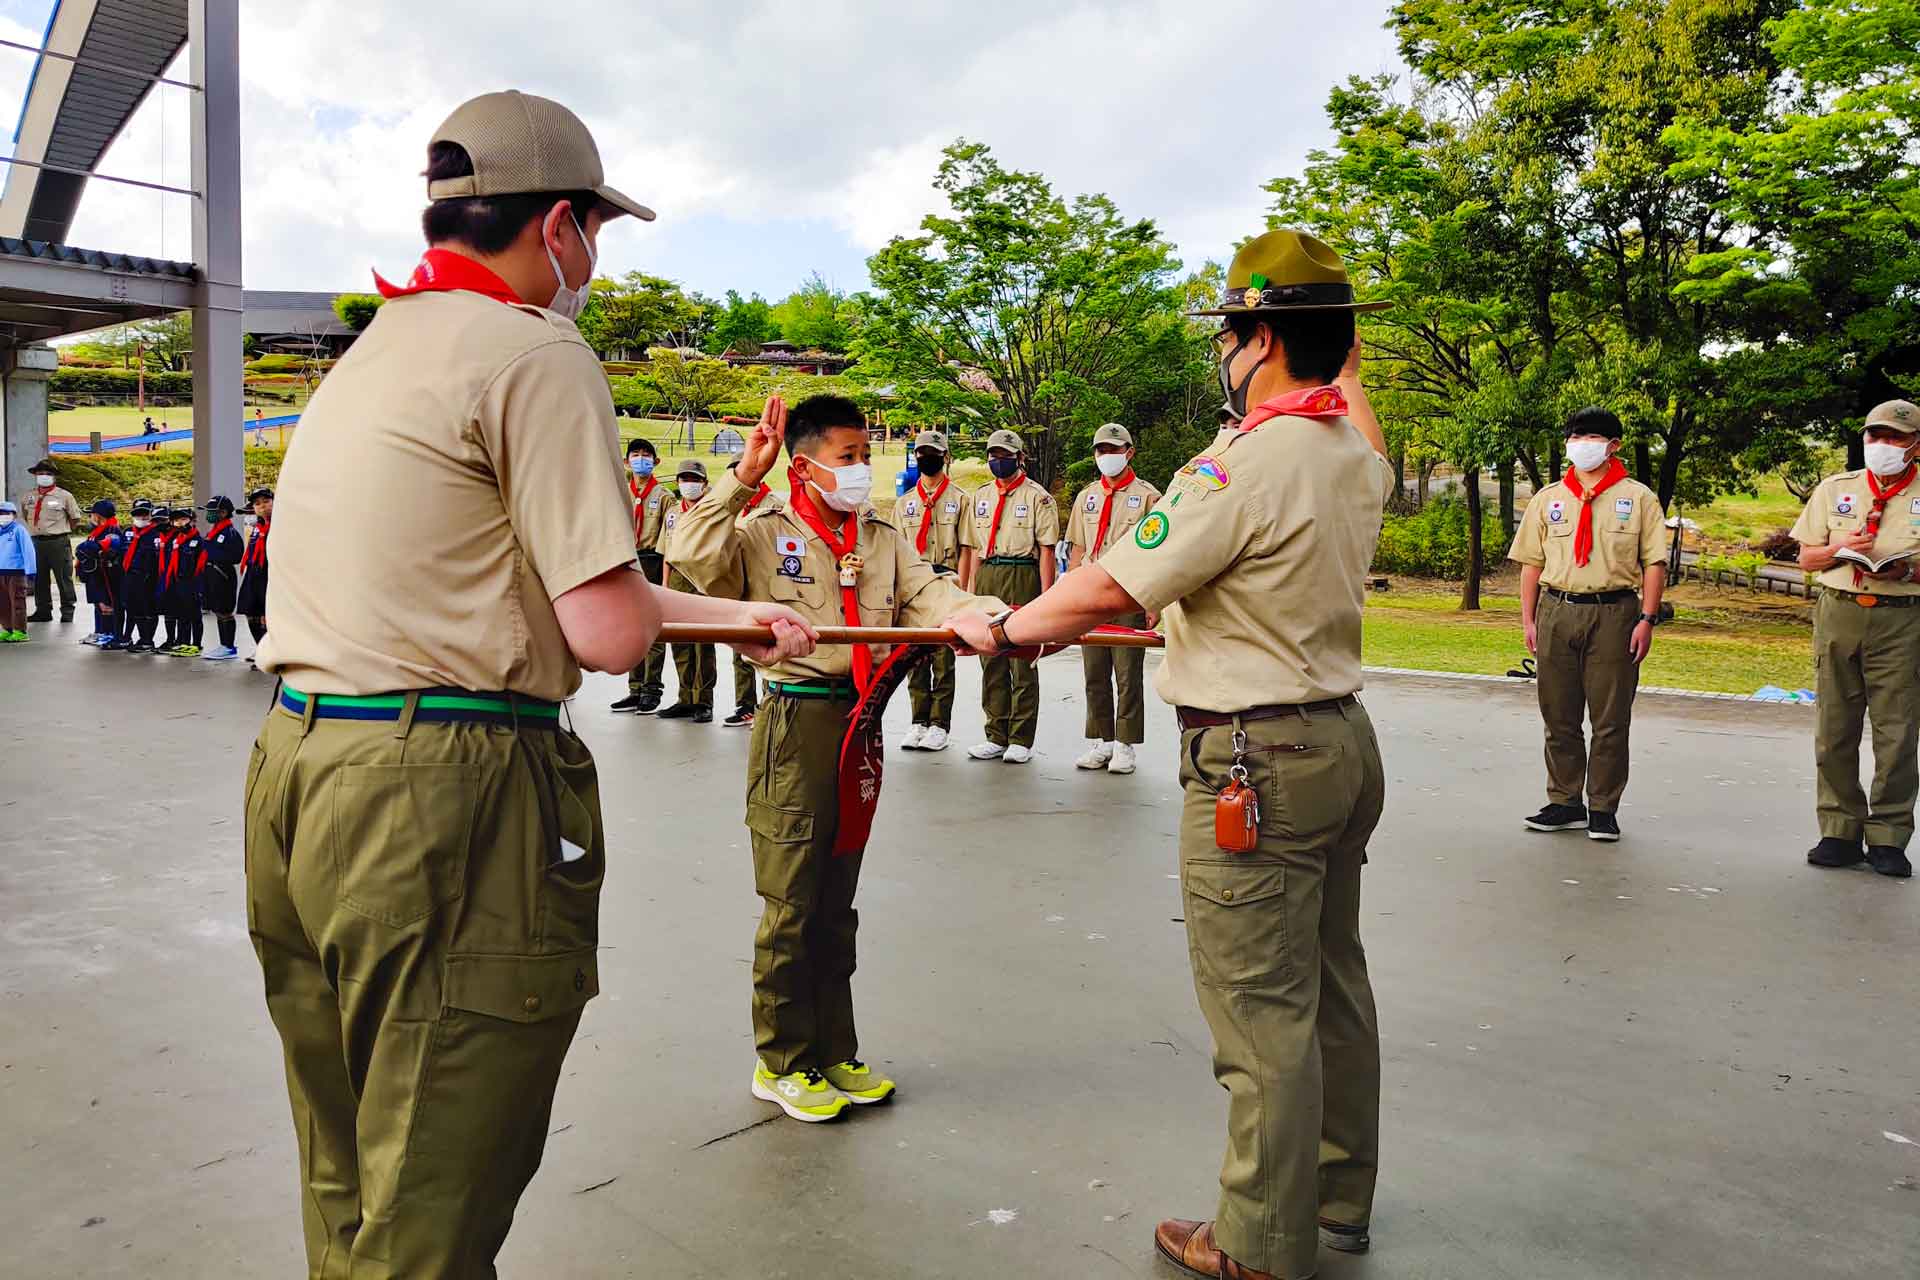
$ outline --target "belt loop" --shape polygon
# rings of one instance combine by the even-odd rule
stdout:
[[[517,701],[518,695],[509,689],[506,693],[514,734],[518,735],[520,731],[520,721],[518,713]]]
[[[1311,725],[1312,721],[1312,717],[1307,704],[1303,703],[1295,704],[1294,709],[1303,723]]]
[[[403,704],[400,715],[397,719],[393,736],[402,740],[408,738],[419,706],[420,696],[419,691],[409,691],[404,695]]]
[[[315,721],[321,695],[309,693],[306,697],[306,701],[302,715],[302,725],[301,734],[303,738],[311,732]]]

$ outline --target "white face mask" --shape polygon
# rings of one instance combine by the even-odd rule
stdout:
[[[1879,477],[1896,476],[1908,466],[1907,446],[1881,442],[1867,442],[1864,446],[1864,460],[1869,470]]]
[[[151,523],[147,517],[135,516],[132,522],[136,528],[145,528]]]
[[[1594,471],[1604,466],[1608,458],[1609,442],[1604,440],[1580,440],[1567,443],[1567,456],[1571,464],[1577,469],[1583,471]]]
[[[829,507],[842,512],[855,512],[869,499],[872,485],[872,471],[869,464],[859,463],[838,467],[826,467],[822,464],[812,463],[820,469],[831,472],[835,479],[836,487],[831,491],[815,487]]]
[[[1101,474],[1110,479],[1119,476],[1128,468],[1129,461],[1124,453],[1096,454],[1096,465]]]
[[[14,524],[16,518],[14,514],[10,513],[0,513],[0,528],[4,528]]]
[[[692,501],[697,499],[705,492],[707,487],[704,481],[682,481],[678,487],[680,495],[684,500]]]
[[[546,252],[559,285],[547,309],[571,320],[576,320],[583,311],[589,296],[590,286],[597,264],[597,256],[586,238],[578,220],[570,210],[570,216],[583,245],[587,246],[589,265],[585,279],[577,290],[567,286],[565,275],[551,245],[546,246]]]
[[[44,474],[36,474],[35,479],[36,485],[41,488],[49,488],[53,486],[55,482],[55,477]]]

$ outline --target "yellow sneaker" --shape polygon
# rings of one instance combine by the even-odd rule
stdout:
[[[826,1081],[843,1094],[855,1105],[871,1105],[890,1101],[897,1090],[894,1082],[873,1072],[865,1064],[855,1059],[825,1069],[823,1073]]]
[[[758,1099],[776,1104],[790,1117],[805,1122],[814,1123],[837,1120],[853,1105],[852,1101],[829,1084],[819,1071],[804,1068],[776,1078],[762,1063],[756,1063],[751,1092]]]

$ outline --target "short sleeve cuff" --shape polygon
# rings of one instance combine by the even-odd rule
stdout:
[[[593,552],[570,562],[556,571],[542,575],[542,584],[550,601],[613,570],[632,566],[635,561],[635,548],[619,543],[609,543]]]
[[[1543,556],[1533,556],[1510,550],[1507,557],[1510,561],[1526,566],[1538,568],[1544,568],[1545,560]]]
[[[1156,583],[1146,568],[1131,557],[1115,553],[1123,550],[1122,546],[1117,545],[1097,562],[1130,597],[1146,612],[1158,613],[1179,598],[1179,593],[1167,593],[1164,584]]]

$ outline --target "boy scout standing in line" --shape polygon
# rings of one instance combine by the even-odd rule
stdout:
[[[958,574],[963,553],[971,544],[970,496],[953,485],[948,471],[949,445],[946,433],[928,428],[917,435],[913,445],[919,477],[915,487],[902,497],[897,507],[899,529],[913,541],[920,556],[941,575]],[[943,751],[948,746],[956,684],[956,653],[943,647],[909,674],[909,686],[913,725],[901,745],[903,750]]]
[[[833,853],[839,821],[839,755],[848,720],[878,658],[864,648],[836,647],[770,669],[767,703],[754,724],[747,777],[747,811],[757,891],[765,903],[755,945],[753,1016],[758,1054],[750,1090],[799,1121],[836,1120],[852,1106],[886,1102],[896,1086],[860,1063],[851,992],[858,916],[853,904],[863,853]],[[786,603],[816,624],[927,627],[979,602],[921,560],[904,533],[868,506],[872,471],[867,426],[857,405],[841,396],[821,395],[802,400],[789,415],[778,397],[771,398],[735,472],[723,477],[708,500],[688,511],[675,535],[675,563],[709,595]],[[785,509],[762,508],[739,520],[785,443],[791,462],[789,502]]]
[[[664,582],[663,558],[658,548],[669,496],[654,473],[658,462],[656,447],[643,438],[635,438],[627,444],[628,488],[632,499],[636,554],[640,569],[650,583],[658,585]],[[612,703],[609,710],[618,713],[654,714],[662,696],[666,646],[658,642],[650,648],[643,662],[628,674],[628,695]]]
[[[676,644],[672,647],[678,682],[676,702],[658,715],[663,719],[689,719],[695,724],[706,724],[712,721],[712,700],[716,679],[717,653],[714,644]],[[677,496],[665,514],[659,545],[666,562],[668,589],[683,592],[698,592],[698,588],[678,569],[673,545],[675,532],[680,522],[697,505],[707,489],[707,471],[698,459],[681,462],[676,477]]]
[[[1058,509],[1050,493],[1025,475],[1023,441],[1014,431],[1002,429],[989,435],[988,460],[993,482],[973,495],[970,544],[963,555],[962,586],[968,591],[994,596],[1016,606],[1032,601],[1053,585],[1057,570],[1054,550],[1061,534]],[[968,750],[972,759],[1024,764],[1031,759],[1040,705],[1040,679],[1035,662],[993,654],[982,655],[983,695],[987,741]]]
[[[1628,780],[1630,721],[1641,663],[1649,653],[1665,581],[1665,517],[1652,490],[1630,478],[1618,459],[1623,427],[1612,411],[1592,406],[1575,411],[1566,423],[1568,473],[1531,497],[1508,556],[1522,565],[1521,604],[1525,643],[1538,660],[1537,695],[1544,723],[1548,805],[1524,821],[1529,829],[1548,832],[1585,828],[1591,840],[1618,841],[1617,809]],[[1582,720],[1591,714],[1591,756]]]
[[[1374,729],[1360,702],[1362,587],[1394,480],[1379,427],[1357,376],[1359,352],[1352,313],[1384,304],[1359,304],[1333,249],[1302,232],[1280,230],[1257,237],[1235,254],[1222,307],[1221,378],[1233,424],[1173,479],[1165,498],[1126,541],[1017,613],[951,619],[965,643],[985,651],[1068,639],[1111,617],[1163,610],[1166,653],[1155,687],[1178,711],[1185,796],[1180,842],[1185,913],[1197,994],[1215,1039],[1215,1076],[1231,1097],[1218,1217],[1212,1222],[1168,1219],[1154,1233],[1157,1251],[1189,1275],[1248,1280],[1313,1276],[1318,1242],[1348,1253],[1367,1250],[1377,1163],[1379,1040],[1359,928],[1361,869],[1384,799],[1384,777]]]
[[[1920,408],[1905,401],[1889,401],[1872,408],[1864,421],[1866,468],[1830,477],[1814,490],[1791,535],[1801,543],[1799,562],[1804,571],[1817,574],[1821,592],[1815,603],[1817,814],[1821,839],[1808,853],[1808,862],[1821,867],[1850,867],[1865,857],[1881,875],[1904,878],[1913,873],[1905,848],[1913,837],[1916,793],[1920,791],[1920,765],[1916,758],[1916,736],[1920,728],[1920,556],[1896,560],[1877,572],[1842,553],[1880,560],[1904,552],[1920,552],[1920,483],[1916,483],[1915,453],[1920,441]],[[1864,719],[1872,717],[1874,775],[1870,797],[1859,783],[1859,751]]]
[[[1134,446],[1129,430],[1118,423],[1108,423],[1097,429],[1094,439],[1095,460],[1101,475],[1074,498],[1065,536],[1071,547],[1070,569],[1095,560],[1123,541],[1161,496],[1159,490],[1133,473]],[[1144,649],[1082,646],[1087,698],[1086,729],[1090,749],[1075,762],[1078,769],[1130,774],[1136,769],[1135,747],[1144,741]],[[1119,624],[1140,629],[1150,624],[1145,613],[1116,619]]]
[[[37,462],[29,469],[35,488],[17,505],[32,541],[40,571],[34,585],[34,609],[26,621],[33,623],[52,621],[52,585],[59,583],[60,621],[69,623],[74,617],[78,599],[73,576],[73,536],[85,523],[82,509],[73,494],[57,484],[57,466],[50,457]]]
[[[597,992],[597,909],[607,856],[593,758],[559,716],[584,667],[624,672],[642,658],[663,620],[772,624],[771,660],[809,650],[809,628],[788,610],[710,602],[657,589],[633,570],[633,532],[607,378],[573,323],[586,297],[602,221],[651,212],[608,186],[586,127],[559,104],[509,91],[466,102],[438,128],[428,154],[427,253],[405,287],[379,282],[389,300],[313,398],[285,460],[261,668],[283,681],[253,751],[245,785],[248,920],[284,1057],[302,1166],[302,1207],[311,1275],[375,1279],[491,1276],[519,1198],[540,1160],[562,1063],[585,1005]],[[378,510],[379,521],[342,520],[342,511]]]

